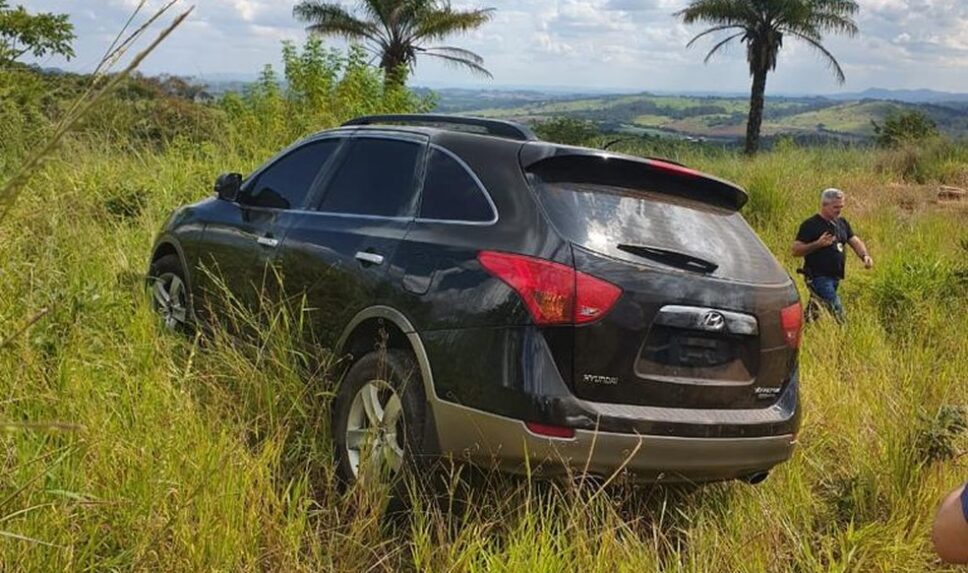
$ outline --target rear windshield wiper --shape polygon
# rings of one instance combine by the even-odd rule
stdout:
[[[619,244],[618,249],[631,254],[682,269],[709,274],[718,269],[717,264],[685,253],[651,246]]]

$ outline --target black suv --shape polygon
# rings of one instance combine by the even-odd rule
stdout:
[[[757,480],[791,455],[799,425],[797,360],[802,310],[794,283],[738,212],[748,198],[740,187],[674,163],[540,141],[528,128],[515,123],[454,116],[368,116],[298,141],[244,179],[235,173],[218,178],[215,196],[174,211],[153,247],[150,265],[155,305],[171,328],[190,322],[219,275],[242,304],[258,304],[260,293],[276,284],[280,295],[305,295],[311,325],[349,364],[331,411],[338,471],[348,481],[370,467],[395,472],[405,460],[446,455],[517,472],[540,467],[544,475],[579,473],[607,476],[620,469],[643,481]],[[265,278],[270,266],[281,280]]]

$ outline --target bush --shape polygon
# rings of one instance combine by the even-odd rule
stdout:
[[[968,276],[962,267],[945,259],[909,252],[900,259],[891,260],[883,265],[872,286],[875,301],[886,329],[892,333],[915,332],[911,326],[922,315],[962,300],[968,293]]]
[[[600,133],[592,122],[566,117],[556,117],[534,123],[533,128],[535,132],[541,139],[552,142],[569,145],[584,145]]]
[[[12,161],[42,137],[46,131],[47,121],[44,111],[46,86],[36,75],[25,68],[13,68],[0,71],[0,134],[0,158]],[[0,173],[4,165],[0,163]]]
[[[148,78],[136,75],[126,80],[91,111],[73,134],[74,139],[82,138],[160,147],[180,138],[199,143],[217,137],[224,124],[224,114],[214,107],[196,103],[192,98],[199,88],[179,78]],[[0,139],[0,151],[5,158],[22,155],[26,150],[33,148],[64,115],[76,99],[91,84],[92,76],[73,74],[48,74],[24,66],[0,72],[0,125],[3,135]],[[186,86],[181,91],[173,88],[177,85]]]
[[[922,112],[917,110],[910,110],[900,111],[892,110],[887,115],[882,126],[873,121],[876,143],[883,147],[894,147],[935,137],[940,135],[935,122]]]
[[[368,64],[368,57],[361,46],[351,46],[346,54],[335,49],[326,49],[318,38],[310,38],[301,50],[291,43],[284,43],[283,51],[285,90],[281,87],[279,78],[272,66],[266,66],[259,79],[244,94],[230,94],[224,97],[218,106],[229,118],[230,131],[234,134],[233,144],[257,156],[263,156],[305,135],[338,125],[351,118],[363,115],[389,113],[419,113],[433,109],[433,96],[420,98],[405,88],[385,85],[381,70]],[[256,139],[250,136],[254,133],[261,134]]]
[[[968,431],[968,412],[964,407],[949,405],[944,405],[932,416],[923,415],[919,416],[914,448],[922,463],[927,464],[952,460],[958,457],[961,453],[958,444]]]
[[[883,172],[898,176],[905,181],[923,184],[930,182],[964,184],[968,179],[968,148],[941,137],[919,142],[905,142],[882,152],[877,163],[878,169]]]

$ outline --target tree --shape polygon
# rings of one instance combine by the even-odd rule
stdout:
[[[705,57],[704,62],[708,62],[713,55],[736,38],[747,45],[747,57],[752,83],[746,138],[746,152],[750,154],[757,152],[762,121],[767,74],[776,68],[778,55],[785,35],[802,40],[816,50],[831,68],[840,84],[845,81],[845,75],[839,63],[821,43],[823,34],[827,32],[855,35],[858,29],[851,17],[860,9],[854,0],[692,0],[686,8],[676,13],[686,24],[703,23],[713,26],[693,38],[686,46],[691,46],[700,38],[713,33],[726,32],[726,37],[717,42]]]
[[[483,66],[483,59],[471,51],[451,46],[427,46],[426,43],[439,41],[451,35],[476,29],[491,19],[493,9],[455,10],[447,0],[359,0],[359,10],[363,16],[358,18],[338,3],[319,0],[304,0],[294,7],[294,15],[298,20],[310,23],[307,29],[310,33],[321,35],[333,35],[364,42],[367,48],[379,61],[387,84],[404,85],[408,73],[413,72],[418,54],[441,59],[487,77],[492,76]]]
[[[29,52],[37,58],[49,54],[60,54],[69,59],[75,55],[70,43],[75,37],[68,15],[47,13],[29,14],[23,6],[18,6],[15,10],[9,7],[6,0],[0,0],[0,66],[6,66]]]
[[[914,142],[938,136],[939,132],[934,121],[924,113],[918,110],[908,110],[902,111],[892,110],[886,115],[883,126],[872,120],[875,133],[875,140],[878,145],[884,147],[896,147],[904,143]]]
[[[556,117],[533,124],[534,132],[543,140],[570,145],[584,145],[595,136],[599,135],[599,131],[592,122],[566,117]]]

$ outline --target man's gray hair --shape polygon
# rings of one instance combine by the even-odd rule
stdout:
[[[844,192],[839,189],[835,188],[826,188],[821,194],[821,204],[824,205],[836,200],[842,200],[845,196]]]

